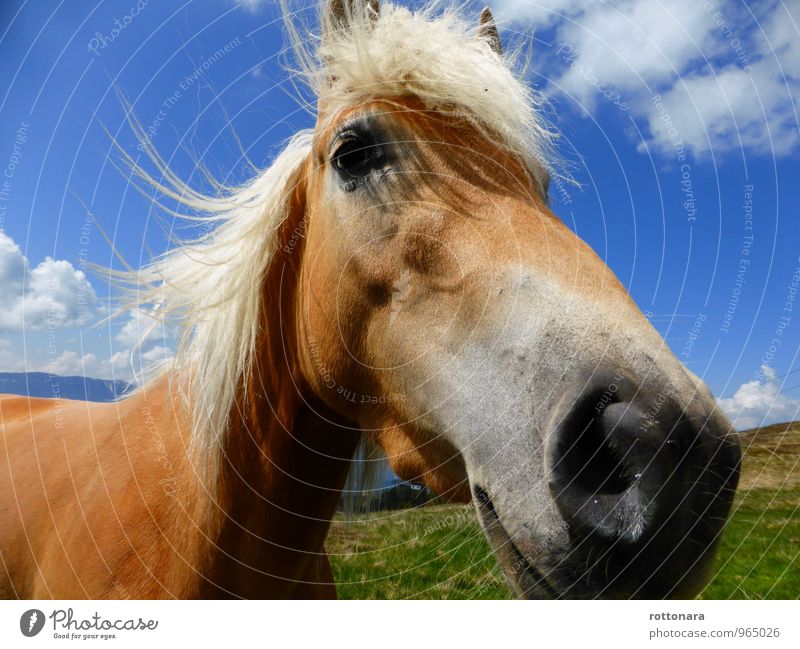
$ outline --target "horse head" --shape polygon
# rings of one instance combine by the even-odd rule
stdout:
[[[191,337],[186,358],[195,384],[195,427],[220,443],[233,408],[270,417],[292,432],[300,408],[315,410],[328,440],[355,431],[383,449],[393,470],[403,478],[423,482],[444,499],[473,502],[485,534],[515,593],[531,597],[687,597],[704,587],[737,484],[740,453],[732,428],[704,384],[678,361],[605,263],[552,213],[546,202],[553,136],[542,123],[537,97],[513,71],[513,57],[504,54],[490,13],[468,22],[452,11],[410,10],[372,0],[330,1],[322,17],[323,33],[311,53],[294,33],[298,61],[318,100],[315,128],[298,135],[267,171],[233,196],[215,203],[189,196],[199,209],[221,212],[207,237],[137,274],[137,281],[169,293],[165,308],[183,310]]]
[[[536,113],[536,99],[508,67],[490,14],[485,11],[473,32],[453,14],[435,19],[425,13],[357,1],[329,3],[313,78],[318,95],[318,117],[300,179],[304,209],[295,309],[300,371],[309,390],[383,448],[396,474],[425,483],[444,498],[473,501],[486,536],[512,587],[524,596],[684,597],[696,594],[705,582],[738,478],[739,449],[729,434],[733,430],[704,384],[678,361],[604,262],[551,212],[547,204],[547,132]]]

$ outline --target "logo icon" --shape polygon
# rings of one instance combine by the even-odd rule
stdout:
[[[37,609],[30,609],[22,614],[20,621],[20,629],[23,635],[27,637],[32,637],[37,635],[42,629],[45,623],[45,616],[43,612]]]

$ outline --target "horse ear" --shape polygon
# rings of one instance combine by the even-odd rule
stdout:
[[[490,46],[497,54],[502,55],[503,51],[502,43],[499,34],[494,18],[489,7],[485,7],[480,14],[480,23],[478,31],[479,38],[487,40]]]
[[[329,0],[326,13],[326,22],[328,26],[335,29],[347,25],[353,17],[360,11],[373,22],[379,17],[380,11],[379,0]]]
[[[329,0],[322,18],[322,34],[323,42],[332,42],[331,36],[348,29],[352,22],[359,22],[363,25],[368,26],[379,18],[380,12],[379,0]],[[330,66],[333,62],[333,57],[329,55],[325,57],[325,66]],[[327,78],[329,83],[335,82],[335,76],[328,72]]]

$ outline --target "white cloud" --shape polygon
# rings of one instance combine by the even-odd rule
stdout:
[[[595,3],[575,21],[566,22],[559,27],[557,35],[559,47],[564,43],[576,53],[575,63],[587,68],[592,67],[603,82],[616,88],[647,92],[647,87],[668,82],[676,77],[691,61],[709,55],[708,48],[715,43],[709,36],[715,27],[714,22],[699,2],[688,3],[683,0],[663,0],[657,3],[650,0],[636,0],[632,2]],[[596,98],[596,91],[569,66],[557,80],[558,85],[581,100],[592,105]]]
[[[134,348],[142,346],[149,342],[156,341],[162,341],[171,335],[169,331],[164,328],[164,326],[146,312],[138,309],[130,312],[127,319],[114,337],[115,341],[128,348]]]
[[[772,53],[784,69],[784,72],[797,78],[800,70],[800,34],[798,34],[798,26],[800,22],[800,5],[796,2],[781,2],[776,5],[768,17],[759,25],[764,31],[764,35],[758,33],[758,37],[763,39],[759,47],[760,51],[767,57]]]
[[[156,345],[145,351],[127,349],[113,354],[105,364],[106,375],[97,375],[105,378],[112,373],[115,378],[132,382],[143,383],[152,370],[170,361],[174,356],[173,350],[169,346],[163,345]]]
[[[688,2],[684,0],[609,0],[605,2],[584,2],[580,0],[495,0],[491,7],[514,24],[530,22],[552,26],[554,33],[552,66],[543,65],[542,46],[536,60],[549,80],[548,93],[579,104],[591,114],[605,99],[599,90],[606,89],[631,107],[631,115],[649,126],[649,146],[661,153],[669,153],[675,147],[651,98],[659,94],[685,148],[697,156],[737,149],[786,155],[796,152],[800,138],[795,97],[800,96],[800,3],[763,3],[751,6],[749,12],[738,5],[711,0]]]
[[[142,360],[147,364],[158,363],[168,361],[174,357],[173,352],[170,348],[163,346],[156,346],[141,354]]]
[[[240,6],[247,11],[254,13],[258,11],[267,4],[268,0],[233,0],[233,3]]]
[[[173,352],[169,347],[157,345],[144,352],[133,352],[129,349],[114,353],[108,360],[101,360],[93,353],[82,354],[67,349],[58,356],[29,371],[42,371],[64,376],[85,376],[93,378],[110,379],[140,382],[149,369],[173,359]],[[5,348],[0,344],[0,363],[6,358]],[[27,371],[17,363],[14,370],[6,369],[2,371]],[[15,359],[9,349],[8,360]]]
[[[562,20],[566,17],[577,14],[592,4],[597,0],[490,0],[489,5],[497,22],[502,26],[505,22],[519,23],[523,21],[532,23],[534,28],[538,29],[555,22]]]
[[[685,77],[662,96],[662,102],[684,145],[696,155],[702,155],[711,150],[729,150],[741,147],[760,153],[788,154],[795,151],[798,143],[798,128],[794,106],[790,96],[790,87],[800,91],[800,84],[783,81],[771,72],[775,64],[765,61],[753,64],[750,73],[733,64],[714,74],[709,72]],[[671,150],[673,146],[662,119],[652,111],[647,118],[655,147],[663,152]]]
[[[745,383],[739,387],[732,397],[719,399],[719,404],[722,409],[733,421],[737,429],[742,430],[774,423],[795,420],[800,410],[800,399],[790,397],[780,392],[781,385],[773,369],[765,365],[760,369],[764,377],[763,381],[753,380]]]
[[[0,371],[5,372],[20,372],[25,371],[25,365],[24,361],[15,351],[10,341],[4,339],[0,339]]]
[[[63,376],[86,376],[96,378],[111,378],[103,363],[99,361],[94,354],[88,353],[82,356],[77,352],[66,350],[59,356],[52,359],[38,369],[42,371]]]
[[[60,326],[80,324],[91,316],[96,300],[95,293],[83,272],[74,268],[70,262],[48,258],[33,268],[16,243],[0,230],[0,331],[17,331],[41,328],[45,326]]]

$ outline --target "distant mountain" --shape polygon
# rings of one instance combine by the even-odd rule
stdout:
[[[113,401],[131,389],[131,385],[123,381],[116,381],[76,376],[65,377],[41,372],[17,373],[0,373],[0,394],[12,394],[35,397],[52,398],[58,397],[63,399],[108,402]]]

